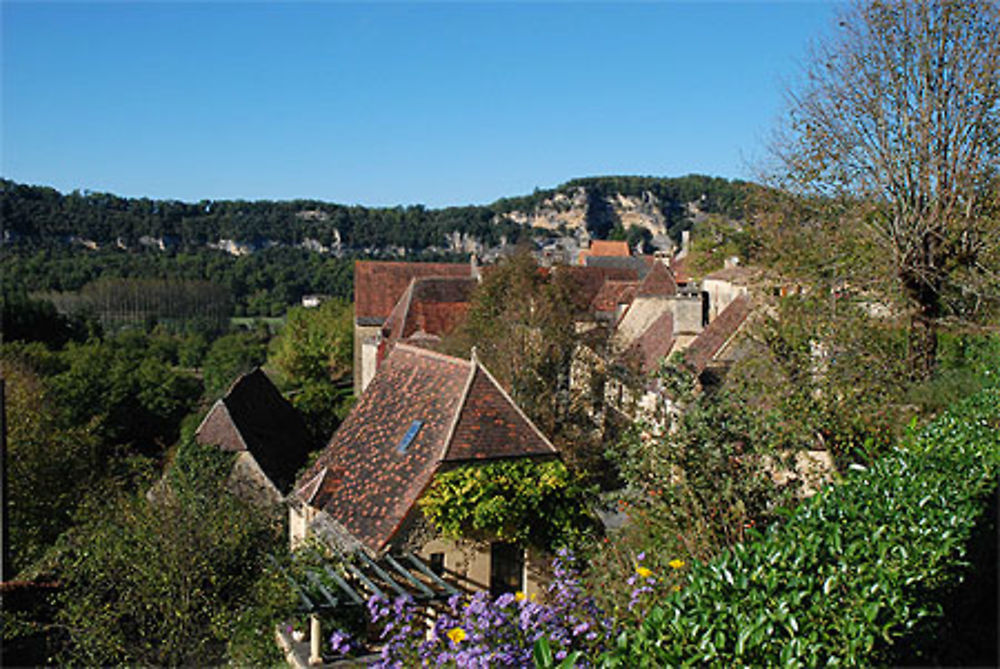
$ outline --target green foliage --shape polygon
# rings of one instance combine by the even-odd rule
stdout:
[[[839,462],[867,461],[890,446],[897,428],[908,420],[907,409],[903,402],[908,382],[905,342],[901,332],[893,323],[876,320],[864,312],[863,305],[844,294],[836,293],[819,298],[794,295],[779,299],[771,311],[761,314],[749,329],[743,344],[747,352],[727,376],[724,387],[741,400],[744,412],[755,415],[760,428],[756,437],[775,449],[821,448],[830,451]]]
[[[439,475],[418,502],[425,517],[445,536],[453,538],[496,539],[548,549],[568,543],[593,529],[593,520],[587,511],[590,492],[579,483],[559,460],[540,461],[517,459],[479,465],[465,465]]]
[[[279,335],[271,343],[269,361],[280,374],[280,380],[293,405],[300,411],[316,443],[322,443],[328,440],[349,408],[351,391],[353,358],[353,306],[344,299],[328,299],[316,308],[295,307],[288,312],[286,322]]]
[[[70,344],[60,357],[67,368],[50,379],[54,400],[68,412],[70,422],[75,425],[90,425],[106,444],[124,446],[154,455],[159,454],[178,437],[177,427],[181,419],[192,407],[200,392],[200,383],[190,376],[173,371],[168,361],[160,358],[148,335],[131,331],[106,340],[91,340],[84,344]]]
[[[0,360],[6,407],[6,479],[8,487],[5,491],[9,522],[5,529],[9,534],[11,549],[11,573],[15,574],[33,564],[71,523],[73,513],[79,500],[87,493],[100,474],[98,459],[98,441],[92,431],[69,424],[46,388],[42,379],[24,362],[11,359]]]
[[[583,306],[574,303],[574,296],[579,294],[573,275],[558,267],[548,271],[540,269],[530,254],[523,249],[495,266],[487,273],[473,294],[466,320],[444,343],[445,351],[458,356],[467,356],[473,347],[482,362],[518,405],[562,453],[571,469],[596,478],[606,470],[599,437],[591,427],[594,423],[582,407],[570,401],[570,375],[574,354],[583,339],[576,326],[578,317],[583,317]]]
[[[67,317],[57,312],[55,307],[51,302],[31,299],[22,294],[9,295],[5,293],[0,302],[0,322],[3,326],[3,341],[36,341],[41,342],[52,348],[60,348],[70,341],[83,341],[98,331],[97,324],[81,315]]]
[[[710,561],[693,564],[685,587],[679,592],[661,600],[640,625],[624,633],[605,664],[615,666],[715,664],[722,665],[870,665],[892,662],[893,644],[940,614],[942,598],[965,574],[967,542],[996,488],[1000,467],[1000,393],[993,388],[958,405],[925,428],[917,438],[805,502],[783,524],[770,527],[762,536],[735,546]]]
[[[312,381],[331,381],[350,375],[353,357],[353,311],[350,303],[342,299],[328,299],[316,308],[295,307],[288,311],[285,325],[272,344],[271,362],[291,381],[301,383]]]
[[[206,394],[211,397],[217,397],[224,393],[237,377],[264,363],[269,336],[266,330],[258,329],[252,332],[239,332],[222,336],[214,341],[205,356],[203,363],[203,374]]]
[[[723,268],[726,258],[737,257],[745,264],[756,259],[759,252],[757,245],[758,241],[754,234],[742,225],[718,215],[710,215],[694,229],[689,258],[689,267],[699,276]]]
[[[121,664],[164,665],[218,665],[225,657],[227,643],[241,624],[247,623],[247,610],[254,605],[259,583],[268,568],[267,553],[283,544],[283,537],[222,488],[226,457],[191,443],[182,445],[166,485],[159,486],[153,501],[143,496],[119,495],[70,536],[61,555],[59,577],[64,583],[57,622],[65,629],[69,639],[60,659],[66,662],[93,665]]]

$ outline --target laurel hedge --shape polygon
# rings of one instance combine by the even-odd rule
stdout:
[[[929,632],[957,585],[973,572],[969,560],[970,541],[977,524],[993,521],[986,509],[997,490],[1000,467],[1000,388],[986,390],[955,406],[869,468],[849,471],[842,483],[828,487],[793,511],[785,522],[703,564],[693,564],[685,587],[653,607],[641,625],[621,633],[613,650],[603,658],[606,666],[775,665],[868,665],[892,663],[901,642]]]

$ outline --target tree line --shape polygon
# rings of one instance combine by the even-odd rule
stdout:
[[[505,239],[514,242],[523,231],[520,225],[501,216],[514,210],[529,211],[558,193],[570,193],[581,187],[603,197],[617,192],[630,197],[650,192],[658,198],[661,211],[673,228],[684,222],[686,202],[700,201],[704,210],[735,216],[741,214],[745,188],[740,182],[698,175],[675,178],[618,176],[576,179],[552,189],[540,189],[528,196],[501,199],[489,205],[429,209],[422,205],[383,207],[348,206],[313,200],[270,201],[204,200],[196,203],[121,197],[112,194],[86,191],[63,194],[52,188],[0,180],[0,212],[5,222],[5,243],[32,248],[59,245],[73,238],[92,241],[103,247],[119,245],[131,248],[163,240],[166,245],[189,251],[224,238],[249,243],[275,242],[296,247],[310,240],[323,246],[357,250],[399,247],[417,251],[445,245],[445,236],[458,231],[491,246]]]

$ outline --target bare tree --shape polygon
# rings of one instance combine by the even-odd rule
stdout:
[[[1000,179],[1000,6],[991,0],[936,0],[902,2],[863,1],[844,13],[832,37],[816,47],[799,88],[790,93],[790,118],[777,148],[786,188],[852,203],[852,212],[891,259],[896,284],[909,304],[911,353],[916,372],[928,376],[935,364],[938,320],[959,310],[958,305],[1000,295],[977,294],[973,275],[992,277],[985,285],[995,288],[998,237],[997,196]]]

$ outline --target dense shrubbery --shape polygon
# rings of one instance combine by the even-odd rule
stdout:
[[[509,594],[490,601],[483,593],[469,601],[453,600],[450,611],[438,617],[428,638],[409,601],[372,601],[369,612],[382,631],[382,666],[456,662],[461,666],[529,666],[546,655],[534,649],[537,641],[547,639],[557,658],[610,667],[718,665],[873,665],[895,660],[893,644],[920,630],[922,634],[932,633],[944,599],[967,572],[969,539],[977,523],[991,522],[982,516],[1000,473],[1000,390],[991,388],[959,404],[869,468],[853,470],[842,484],[828,487],[789,514],[789,518],[708,561],[689,564],[674,557],[658,571],[650,568],[642,552],[630,560],[628,607],[610,612],[599,607],[561,554],[546,601],[536,603]],[[331,641],[336,652],[345,648],[345,637],[337,632]]]
[[[683,590],[649,611],[642,625],[622,636],[610,660],[625,665],[702,663],[767,665],[794,662],[812,666],[833,663],[868,665],[889,660],[892,644],[920,623],[939,614],[941,597],[964,574],[966,543],[996,486],[1000,465],[1000,392],[990,389],[960,404],[929,425],[916,439],[874,463],[869,469],[851,472],[843,484],[830,487],[801,506],[786,523],[770,529],[763,537],[733,547],[710,562],[695,565]]]
[[[475,465],[466,465],[439,475],[420,500],[420,507],[425,517],[445,536],[453,538],[496,539],[549,549],[585,535],[594,528],[594,521],[586,511],[589,494],[560,460],[540,462],[518,459]]]

